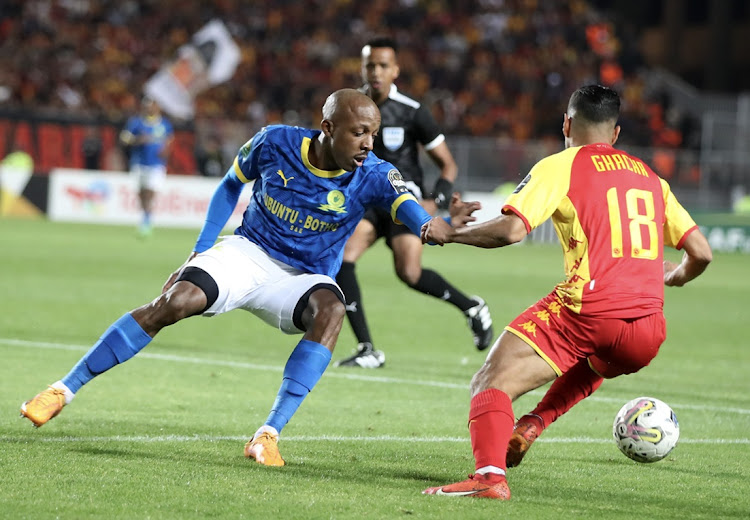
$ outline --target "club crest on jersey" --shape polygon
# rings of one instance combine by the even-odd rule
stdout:
[[[388,173],[388,179],[390,183],[396,192],[400,194],[406,193],[410,192],[400,172],[396,169],[391,169]]]
[[[515,189],[512,194],[516,194],[518,193],[527,185],[531,178],[531,174],[527,174],[527,175]]]
[[[386,127],[381,129],[381,133],[384,145],[389,151],[394,151],[400,148],[404,142],[405,130],[403,127]]]
[[[337,213],[346,213],[346,208],[344,207],[345,201],[345,196],[341,191],[337,190],[333,190],[328,193],[327,198],[327,204],[322,204],[317,208],[325,211],[329,211]]]

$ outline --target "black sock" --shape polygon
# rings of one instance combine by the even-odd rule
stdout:
[[[343,262],[337,277],[337,283],[341,288],[345,295],[347,316],[353,331],[359,343],[372,342],[368,326],[361,299],[361,292],[355,272],[355,264],[350,262]]]
[[[421,276],[415,285],[410,285],[410,287],[423,293],[446,301],[457,307],[463,312],[476,305],[476,302],[472,300],[450,284],[436,272],[429,269],[423,268]]]

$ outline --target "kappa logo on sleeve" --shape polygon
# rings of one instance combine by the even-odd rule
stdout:
[[[390,183],[396,192],[400,194],[406,193],[410,192],[401,174],[398,170],[394,168],[388,172],[388,179]]]
[[[531,178],[531,174],[527,174],[527,175],[515,189],[512,194],[516,194],[518,193],[527,185]]]

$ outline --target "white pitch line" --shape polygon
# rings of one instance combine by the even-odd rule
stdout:
[[[53,437],[24,437],[0,436],[0,442],[17,442],[26,443],[33,442],[56,443],[63,442],[67,443],[106,442],[140,443],[183,442],[211,442],[230,441],[245,442],[250,437],[246,436],[177,435],[160,435],[156,436],[140,435],[117,435],[113,436],[97,436],[85,437],[75,436]],[[281,437],[284,442],[318,442],[322,441],[339,442],[390,442],[445,443],[469,443],[469,437],[416,437],[384,435],[380,436],[335,436],[327,435],[319,436],[302,435],[296,436]],[[609,438],[574,437],[568,438],[546,437],[539,441],[543,443],[568,444],[608,444],[614,441]],[[750,439],[746,438],[734,439],[681,439],[677,444],[724,445],[750,444]]]
[[[275,365],[264,365],[242,362],[164,354],[143,351],[137,354],[139,358],[174,362],[227,367],[253,370],[282,372],[284,367]],[[439,381],[412,379],[406,379],[341,372],[328,370],[324,377],[382,383],[435,387],[440,388],[468,390],[468,383],[454,383]],[[80,352],[89,350],[90,346],[26,340],[0,337],[0,345],[5,345],[26,348],[37,348],[63,350]],[[733,407],[720,407],[713,405],[687,404],[669,403],[675,409],[705,411],[743,415],[750,415],[750,409]],[[586,399],[590,401],[621,404],[623,399],[594,395]],[[527,394],[541,396],[545,392],[536,390]]]

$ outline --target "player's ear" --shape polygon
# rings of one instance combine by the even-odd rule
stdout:
[[[621,129],[620,125],[616,125],[614,128],[611,143],[613,145],[617,142]]]
[[[562,132],[565,138],[569,138],[570,136],[571,124],[572,119],[568,117],[568,113],[564,113]]]
[[[334,128],[334,124],[331,120],[327,119],[323,119],[321,122],[321,129],[325,136],[327,137],[331,137]]]
[[[393,80],[397,79],[399,76],[400,72],[400,68],[397,63],[394,66],[394,73]]]

